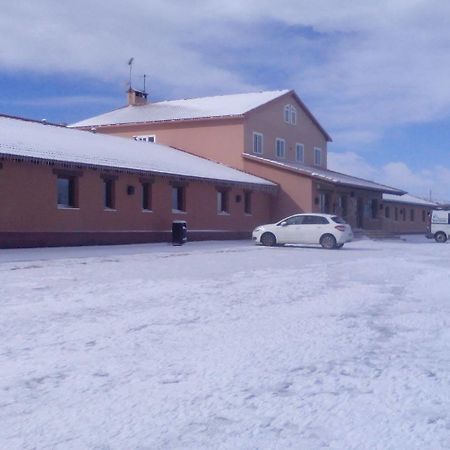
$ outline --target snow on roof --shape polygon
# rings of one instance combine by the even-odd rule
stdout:
[[[383,194],[383,199],[384,201],[393,202],[405,203],[432,207],[438,207],[437,203],[425,200],[424,199],[407,194],[401,195]]]
[[[404,191],[368,180],[329,170],[316,167],[305,166],[305,165],[298,163],[289,163],[276,161],[254,155],[244,154],[244,157],[250,159],[259,161],[263,163],[269,164],[297,172],[323,181],[346,186],[392,193],[403,194]]]
[[[263,179],[190,154],[167,146],[144,142],[138,142],[130,139],[99,134],[15,118],[0,115],[0,155],[73,163],[83,165],[121,169],[158,174],[176,175],[191,178],[197,178],[256,185],[275,186],[272,182]]]
[[[290,92],[289,90],[277,90],[240,94],[224,95],[207,97],[166,101],[159,102],[138,106],[128,106],[72,124],[69,127],[84,127],[136,123],[167,121],[234,116],[240,116],[253,109]]]

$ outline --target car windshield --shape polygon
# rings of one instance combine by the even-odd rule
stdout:
[[[336,223],[341,224],[346,224],[346,223],[341,217],[335,216],[330,218]]]

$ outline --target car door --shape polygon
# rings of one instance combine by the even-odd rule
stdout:
[[[303,217],[303,224],[302,222],[303,229],[302,233],[303,243],[308,244],[316,244],[320,242],[320,237],[326,233],[329,224],[326,218],[321,216],[307,215]]]
[[[277,241],[280,243],[297,243],[301,241],[299,236],[302,231],[298,229],[301,227],[302,217],[304,217],[300,215],[295,215],[297,216],[292,216],[284,220],[278,225],[279,229],[277,233]]]

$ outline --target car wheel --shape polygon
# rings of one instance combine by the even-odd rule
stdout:
[[[439,232],[435,234],[435,241],[439,243],[445,243],[447,241],[447,237],[445,233],[443,232]]]
[[[326,234],[321,237],[320,242],[321,246],[326,249],[333,249],[337,247],[337,243],[335,238],[334,236],[330,234]]]
[[[275,246],[276,244],[276,238],[274,234],[270,233],[265,233],[261,236],[260,240],[263,246]]]
[[[343,242],[342,244],[338,244],[336,247],[337,249],[341,249],[344,245]]]

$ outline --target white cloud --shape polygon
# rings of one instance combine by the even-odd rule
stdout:
[[[382,0],[375,2],[355,0],[279,0],[275,8],[272,0],[185,1],[179,0],[138,0],[98,2],[85,0],[66,2],[56,0],[24,1],[3,3],[1,19],[0,69],[4,71],[29,70],[41,73],[72,73],[115,82],[123,88],[128,76],[126,63],[131,55],[136,58],[135,75],[148,74],[151,90],[156,86],[173,97],[252,90],[266,87],[258,76],[258,70],[272,70],[283,87],[295,87],[340,145],[355,149],[362,144],[375,141],[389,128],[406,124],[426,122],[450,116],[450,57],[450,29],[448,22],[450,3],[439,0]]]
[[[390,162],[380,167],[377,167],[370,164],[361,156],[352,152],[339,153],[329,152],[328,157],[328,165],[329,169],[376,181],[383,184],[405,190],[414,195],[424,198],[429,198],[430,192],[434,200],[439,201],[450,201],[450,169],[441,165],[429,166],[418,171],[414,171],[404,162],[399,161],[395,162]]]

